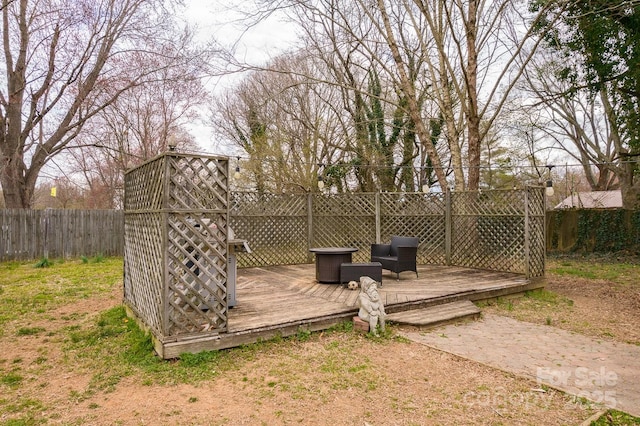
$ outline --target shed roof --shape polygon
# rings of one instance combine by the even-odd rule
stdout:
[[[574,192],[557,205],[556,204],[555,209],[578,208],[622,208],[622,198],[620,190],[615,190],[613,191],[594,191]]]

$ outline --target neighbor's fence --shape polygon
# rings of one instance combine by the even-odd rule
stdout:
[[[123,253],[124,219],[123,212],[114,210],[46,210],[0,209],[0,261],[15,260],[30,260],[44,257],[51,258],[64,258],[101,255],[110,256],[119,256]]]
[[[547,212],[547,228],[546,247],[548,251],[589,253],[594,252],[612,252],[621,251],[640,252],[640,210],[608,209],[567,209]]]
[[[353,256],[355,262],[368,262],[371,242],[388,242],[393,234],[419,237],[418,264],[444,264],[520,273],[530,277],[544,276],[545,246],[544,196],[541,188],[528,188],[523,190],[449,193],[370,193],[348,194],[282,194],[231,193],[230,224],[236,236],[248,240],[253,252],[237,254],[239,266],[260,266],[304,263],[313,261],[308,248],[329,246],[338,247],[346,246],[359,248]]]

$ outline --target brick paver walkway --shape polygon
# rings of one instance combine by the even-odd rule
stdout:
[[[450,325],[423,332],[403,332],[405,336],[413,341],[483,363],[502,370],[529,377],[541,384],[547,384],[571,394],[598,402],[636,416],[640,416],[640,347],[623,343],[597,339],[549,326],[533,324],[495,315],[485,314],[482,320],[456,325]]]

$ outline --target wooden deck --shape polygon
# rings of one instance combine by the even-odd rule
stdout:
[[[301,329],[316,331],[328,328],[357,314],[356,302],[359,292],[338,284],[323,284],[315,282],[315,268],[313,264],[242,269],[238,270],[236,297],[237,305],[229,311],[228,332],[208,337],[187,338],[155,345],[159,355],[167,359],[177,357],[182,353],[229,348],[270,338],[278,335],[287,336],[295,334]],[[465,268],[430,265],[423,265],[418,268],[419,278],[412,272],[402,272],[399,282],[394,274],[383,270],[383,283],[379,290],[388,314],[427,307],[459,300],[481,300],[519,293],[544,286],[544,280],[527,281],[522,275]]]

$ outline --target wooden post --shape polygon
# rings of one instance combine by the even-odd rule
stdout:
[[[44,212],[44,216],[43,237],[44,246],[43,251],[43,256],[46,260],[47,259],[49,255],[49,242],[48,235],[49,231],[50,213],[49,215],[50,209],[45,209]]]
[[[445,197],[445,261],[446,265],[451,265],[452,235],[452,207],[451,194],[449,189],[447,188],[444,193]]]
[[[380,197],[380,193],[376,191],[375,196],[375,217],[376,239],[376,243],[379,244],[381,243],[381,218]]]
[[[162,256],[161,298],[159,310],[161,316],[160,320],[162,337],[169,335],[170,324],[169,311],[169,298],[170,288],[169,260],[167,255],[169,244],[169,213],[168,208],[169,206],[171,170],[170,165],[171,160],[169,156],[165,156],[161,159],[162,163],[161,166],[163,182],[162,195],[160,210],[161,244],[160,252]]]
[[[308,264],[313,262],[313,254],[309,251],[313,246],[313,240],[314,232],[313,225],[314,227],[313,218],[313,194],[309,193],[307,196],[307,219],[308,229],[307,244],[308,248],[307,253],[307,260]]]

